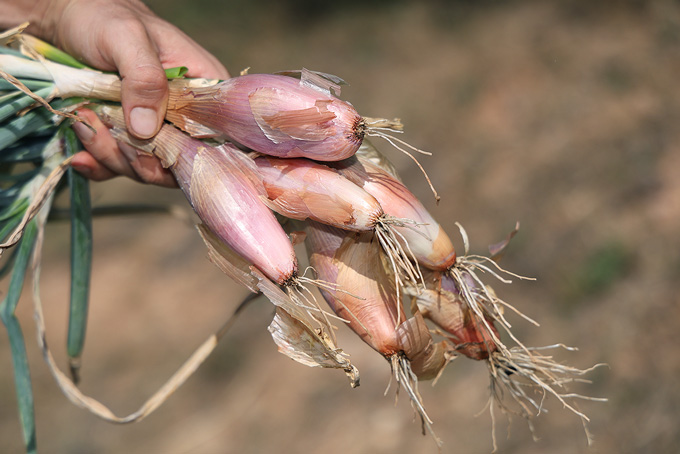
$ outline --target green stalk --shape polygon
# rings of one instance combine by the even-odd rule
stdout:
[[[37,102],[26,94],[18,99],[0,106],[0,122],[1,122],[13,116],[18,112],[36,103]],[[33,92],[38,96],[44,99],[48,97],[52,92],[53,88],[48,86]]]
[[[17,196],[20,192],[22,188],[14,187],[0,191],[0,209],[4,209],[6,207],[10,205],[15,201]]]
[[[0,240],[3,240],[20,224],[23,213],[22,214],[9,219],[10,220],[3,221],[3,225],[0,229]]]
[[[23,58],[28,59],[25,55],[18,51],[14,49],[8,47],[2,46],[0,46],[0,54],[12,55],[15,56]]]
[[[16,260],[17,252],[17,248],[14,248],[9,251],[9,253],[5,253],[6,258],[5,258],[1,268],[0,269],[0,279],[5,277],[9,272],[13,270],[14,264]]]
[[[3,209],[0,213],[0,221],[6,222],[10,219],[17,217],[21,217],[26,210],[29,205],[29,202],[27,198],[22,198],[11,203],[8,207]],[[0,239],[4,238],[0,234]]]
[[[46,42],[38,39],[32,36],[25,36],[30,46],[39,53],[48,59],[61,64],[80,69],[90,69],[90,68],[70,55]]]
[[[17,117],[5,123],[0,129],[0,151],[12,145],[21,139],[41,130],[45,129],[49,130],[56,129],[53,119],[54,115],[45,109],[35,109],[20,117]],[[51,103],[52,107],[57,110],[81,102],[83,98],[70,98],[65,100],[58,100]]]
[[[43,150],[46,143],[45,139],[31,140],[26,139],[16,146],[7,148],[0,153],[0,163],[10,163],[29,162],[36,161],[42,158]]]
[[[15,315],[15,311],[22,291],[26,271],[35,242],[38,231],[35,219],[27,225],[24,235],[18,246],[18,251],[15,261],[7,295],[0,305],[0,317],[7,329],[12,357],[18,406],[25,448],[27,453],[36,453],[36,435],[34,405],[30,374],[27,358],[24,338],[21,327]]]
[[[36,131],[45,125],[49,125],[52,114],[44,109],[38,109],[30,112],[24,116],[15,118],[4,125],[0,130],[0,151],[13,144],[24,137]]]
[[[14,101],[24,95],[23,94],[23,93],[19,91],[15,91],[13,92],[7,93],[1,96],[0,97],[0,106],[4,106],[4,105]]]
[[[72,376],[75,383],[79,380],[78,371],[86,333],[89,299],[92,256],[92,222],[91,205],[88,180],[69,167],[68,176],[70,199],[71,231],[71,285],[67,347]],[[64,131],[66,155],[70,156],[80,150],[79,143],[71,127],[64,127]]]
[[[48,87],[53,87],[54,85],[53,81],[48,81],[29,79],[17,79],[22,83],[29,89],[33,91],[39,90]],[[0,79],[0,91],[15,91],[17,90],[15,86],[4,79]]]

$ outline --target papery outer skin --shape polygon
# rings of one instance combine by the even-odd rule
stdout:
[[[361,187],[377,199],[386,214],[394,217],[413,220],[420,225],[413,228],[409,227],[394,227],[405,239],[419,263],[428,268],[436,270],[446,270],[454,264],[456,259],[456,253],[450,238],[422,204],[404,185],[385,171],[368,161],[361,158],[354,157],[333,165],[341,174]]]
[[[319,223],[309,222],[306,241],[310,257],[310,263],[317,271],[319,279],[337,284],[344,291],[363,298],[359,299],[346,293],[322,290],[322,294],[335,313],[348,321],[349,327],[369,345],[377,351],[386,356],[390,356],[402,350],[396,331],[397,321],[405,321],[405,315],[395,296],[392,283],[380,262],[380,246],[375,239],[371,240],[372,234],[360,234],[342,231]],[[351,238],[344,240],[348,234]]]
[[[305,157],[322,161],[337,161],[353,155],[361,144],[362,136],[357,128],[362,119],[350,104],[332,96],[327,96],[291,77],[266,74],[254,74],[232,78],[212,87],[185,89],[178,92],[171,91],[166,118],[181,127],[185,117],[224,134],[234,141],[261,153],[281,157]]]
[[[446,274],[441,274],[441,289],[429,288],[414,296],[418,308],[424,317],[429,319],[450,335],[457,352],[476,360],[487,359],[490,354],[498,350],[491,334],[486,326],[463,302],[459,294],[445,289],[455,289],[453,279]],[[492,328],[497,339],[500,335],[493,324],[493,320],[486,319],[487,322]]]
[[[446,355],[453,350],[451,344],[447,341],[439,341],[441,342],[429,344],[421,354],[411,359],[411,369],[421,381],[431,380],[438,377],[443,368],[448,364],[449,360]]]
[[[359,372],[349,361],[346,355],[336,347],[330,334],[332,327],[319,319],[313,320],[308,311],[292,300],[284,291],[265,276],[255,267],[251,267],[252,274],[258,281],[257,286],[267,299],[277,307],[275,318],[268,328],[278,346],[280,352],[295,360],[312,367],[318,366],[323,367],[342,368],[350,379],[350,384],[353,388],[359,386]]]
[[[442,341],[436,344],[433,342],[431,334],[420,312],[415,312],[413,316],[401,324],[397,329],[400,344],[404,353],[410,362],[411,370],[415,373],[419,380],[429,380],[435,378],[446,365],[448,361],[445,354],[452,349],[447,341]]]
[[[168,124],[164,124],[156,136],[148,140],[140,140],[128,135],[121,106],[101,105],[93,105],[92,109],[106,126],[110,128],[114,136],[134,147],[152,154],[158,158],[164,168],[170,168],[183,191],[188,194],[193,166],[193,162],[198,149],[205,146],[202,142],[187,135]],[[116,134],[117,130],[121,134]]]
[[[196,212],[210,230],[240,255],[252,263],[268,277],[279,284],[283,284],[297,273],[297,263],[292,244],[271,211],[261,201],[251,182],[226,164],[229,160],[228,153],[241,151],[223,146],[219,148],[209,147],[199,148],[193,162],[189,191],[185,192]]]
[[[401,182],[402,180],[398,174],[397,170],[393,163],[375,147],[369,139],[365,137],[355,155],[356,157],[370,162],[388,173]]]
[[[261,156],[254,160],[262,177],[272,208],[280,214],[293,219],[303,220],[308,218],[329,225],[348,230],[361,231],[370,231],[374,229],[378,220],[383,212],[377,200],[361,188],[327,166],[301,158],[293,159],[286,159]]]

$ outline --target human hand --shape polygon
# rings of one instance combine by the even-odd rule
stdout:
[[[128,130],[137,138],[144,139],[154,136],[160,128],[164,119],[168,95],[167,81],[163,67],[186,66],[189,70],[186,76],[225,79],[230,75],[219,61],[176,27],[159,18],[138,0],[48,0],[34,32],[92,67],[107,71],[117,71],[122,79],[122,104]],[[99,181],[123,174],[138,181],[165,186],[177,186],[174,179],[155,157],[138,155],[133,148],[115,141],[106,128],[91,111],[81,110],[78,114],[96,129],[96,135],[82,123],[75,123],[73,128],[88,152],[76,153],[71,165],[88,178]]]

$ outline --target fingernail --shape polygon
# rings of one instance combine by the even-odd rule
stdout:
[[[155,110],[141,107],[134,107],[130,114],[130,124],[134,134],[141,138],[150,138],[155,134],[158,122]]]
[[[123,154],[130,163],[134,162],[134,161],[138,160],[139,152],[133,147],[123,142],[118,141],[118,147]]]
[[[91,144],[93,140],[96,133],[82,122],[76,122],[71,126],[81,142],[86,145]]]

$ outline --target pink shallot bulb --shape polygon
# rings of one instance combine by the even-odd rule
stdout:
[[[259,178],[249,159],[237,148],[228,143],[213,148],[168,124],[164,125],[158,135],[148,141],[138,141],[127,135],[121,109],[108,106],[100,106],[94,109],[105,124],[115,127],[112,132],[119,140],[123,140],[140,149],[152,153],[160,159],[163,166],[172,171],[186,197],[205,226],[216,236],[247,261],[254,265],[277,284],[282,285],[297,277],[297,262],[291,242],[271,211],[261,200],[263,190],[257,183]]]
[[[413,264],[407,251],[400,243],[400,237],[396,230],[398,226],[409,225],[412,221],[399,219],[386,215],[377,200],[370,194],[335,170],[323,164],[302,158],[290,159],[261,156],[254,159],[266,191],[270,208],[280,214],[289,218],[301,220],[309,219],[346,230],[374,233],[390,263],[394,273],[397,299],[400,293],[399,289],[406,280],[416,282],[420,275],[419,268]]]
[[[349,327],[369,345],[387,358],[402,354],[410,361],[410,368],[420,380],[432,379],[437,376],[448,362],[447,353],[450,349],[447,342],[433,343],[431,335],[420,314],[407,319],[399,301],[394,292],[389,291],[393,284],[380,257],[380,246],[372,235],[352,233],[314,222],[308,222],[306,242],[311,263],[321,279],[337,285],[340,290],[322,289],[322,294],[333,311],[348,322]]]
[[[491,319],[487,317],[483,320],[476,314],[465,303],[459,293],[452,278],[446,273],[434,272],[438,275],[435,280],[427,279],[428,284],[439,281],[442,285],[428,285],[427,289],[418,293],[414,293],[413,297],[418,309],[423,316],[430,320],[443,330],[445,335],[453,343],[455,351],[472,359],[479,360],[488,359],[491,354],[499,350],[494,339],[499,339],[499,333]]]
[[[333,310],[347,321],[351,329],[369,345],[384,356],[390,363],[396,382],[405,389],[420,417],[424,428],[429,431],[439,446],[440,442],[431,428],[432,421],[425,411],[418,389],[418,379],[430,379],[437,376],[448,362],[446,343],[434,344],[428,329],[420,315],[406,319],[400,302],[391,290],[392,282],[380,258],[380,246],[371,233],[346,232],[329,226],[309,221],[306,241],[311,264],[316,270],[320,279],[338,285],[341,290],[322,290],[324,297]]]
[[[254,159],[268,197],[268,203],[273,210],[291,219],[304,220],[308,218],[325,224],[352,231],[373,231],[384,213],[377,200],[361,188],[344,177],[334,170],[322,164],[302,158],[286,159],[265,156],[261,156]]]
[[[386,214],[397,218],[413,220],[414,224],[394,228],[401,234],[401,239],[414,255],[420,264],[430,269],[443,271],[454,265],[456,261],[456,252],[450,239],[444,230],[416,197],[406,186],[389,173],[369,161],[357,156],[333,165],[342,175],[362,188],[378,200]]]
[[[322,161],[336,161],[352,156],[359,147],[366,131],[366,126],[362,118],[350,104],[335,97],[331,91],[338,92],[339,86],[315,73],[303,70],[300,79],[284,75],[268,74],[254,74],[235,77],[212,86],[192,88],[184,86],[177,90],[171,90],[166,118],[182,129],[197,136],[220,135],[260,153],[286,158],[305,157]]]
[[[344,241],[348,232],[310,221],[307,231],[306,242],[310,256],[310,263],[316,271],[320,279],[337,285],[340,290],[322,289],[322,294],[335,313],[347,321],[350,328],[375,350],[387,356],[395,354],[402,350],[397,334],[397,326],[407,319],[393,291],[393,283],[383,267],[380,256],[380,244],[369,234],[354,234],[357,238]]]

